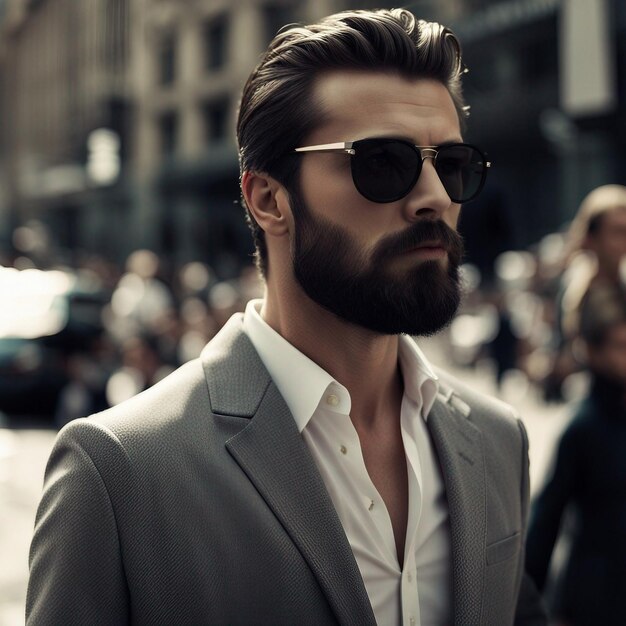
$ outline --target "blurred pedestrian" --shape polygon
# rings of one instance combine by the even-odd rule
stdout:
[[[85,345],[83,349],[72,352],[66,356],[66,362],[65,367],[68,381],[61,391],[55,408],[54,419],[55,425],[59,429],[70,421],[106,409],[109,405],[106,398],[106,383],[113,370],[114,349],[107,335],[98,337],[84,339]]]
[[[147,332],[143,332],[124,341],[121,347],[121,363],[119,368],[112,373],[106,384],[106,397],[109,406],[113,406],[133,397],[142,391],[147,389],[172,372],[174,368],[164,362],[159,351],[159,337]]]
[[[626,255],[626,187],[619,185],[603,185],[590,192],[582,202],[568,233],[568,252],[561,290],[558,298],[557,321],[554,362],[546,383],[546,397],[560,399],[562,382],[571,374],[579,370],[581,366],[573,348],[578,334],[578,320],[581,306],[589,289],[595,286],[615,287],[624,283],[624,259]]]
[[[486,345],[487,353],[494,361],[497,387],[501,390],[506,374],[518,369],[519,347],[520,341],[516,332],[507,300],[507,294],[495,288],[491,287],[485,294],[485,300],[493,305],[497,321],[497,331],[491,340]]]
[[[121,276],[112,295],[110,317],[107,326],[108,332],[121,344],[127,339],[143,332],[154,333],[163,325],[165,319],[171,316],[175,304],[171,287],[161,276],[162,268],[160,259],[154,252],[141,249],[133,252],[128,258],[126,264],[127,272]]]
[[[457,37],[441,25],[419,21],[406,10],[339,13],[309,27],[281,30],[244,87],[238,125],[243,193],[265,283],[265,299],[249,302],[243,315],[235,313],[199,357],[144,393],[93,418],[71,422],[61,433],[52,452],[32,546],[27,612],[29,624],[355,624],[443,624],[496,626],[545,623],[537,592],[523,572],[528,486],[527,437],[513,410],[434,370],[409,335],[429,335],[446,326],[459,305],[462,243],[456,229],[461,204],[480,193],[489,166],[480,150],[463,142],[462,62]],[[226,283],[211,288],[213,312],[237,306],[237,289]]]
[[[566,510],[572,509],[573,524],[569,557],[555,587],[552,611],[559,624],[570,626],[622,625],[625,621],[626,575],[626,298],[623,290],[598,283],[589,290],[580,313],[580,333],[586,347],[587,365],[593,377],[590,392],[577,410],[573,419],[561,439],[552,476],[534,506],[527,546],[527,568],[540,589],[546,588],[550,560]]]

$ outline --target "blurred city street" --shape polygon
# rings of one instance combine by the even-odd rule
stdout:
[[[28,573],[28,550],[31,538],[36,508],[40,496],[45,465],[56,431],[51,428],[29,426],[25,428],[0,428],[0,556],[0,626],[18,626],[23,623],[24,606]],[[521,385],[511,385],[515,390],[508,390],[508,399],[512,400],[522,414],[530,438],[531,474],[531,487],[533,494],[541,483],[550,464],[555,443],[568,418],[569,408],[564,404],[544,404],[533,389],[527,390]],[[453,372],[474,388],[494,393],[492,378],[484,372],[468,370],[458,370]],[[445,357],[437,340],[429,339],[423,347],[434,364],[443,365]],[[521,396],[515,399],[514,394],[521,392]]]

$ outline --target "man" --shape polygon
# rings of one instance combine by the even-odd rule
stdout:
[[[571,511],[569,555],[559,575],[551,603],[551,609],[558,624],[564,626],[594,626],[598,624],[619,624],[624,622],[624,598],[626,594],[626,552],[624,541],[626,530],[626,461],[624,453],[626,446],[626,296],[624,289],[596,283],[588,292],[580,312],[580,339],[584,342],[587,366],[591,375],[590,389],[561,438],[552,474],[535,504],[528,538],[527,568],[541,590],[545,589],[550,561],[566,509]]]
[[[504,405],[454,387],[442,373],[438,379],[415,343],[404,335],[430,335],[449,322],[459,303],[458,266],[463,249],[455,228],[461,204],[480,192],[488,166],[479,150],[462,143],[461,57],[456,37],[441,25],[418,22],[407,10],[341,13],[310,27],[289,29],[277,36],[244,87],[238,122],[243,194],[266,283],[266,296],[230,320],[201,356],[147,392],[100,415],[73,423],[61,433],[50,460],[32,548],[28,611],[29,623],[298,624],[477,624],[543,623],[537,597],[523,571],[528,486],[527,441],[522,425]]]

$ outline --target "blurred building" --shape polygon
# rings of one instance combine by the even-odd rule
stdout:
[[[127,155],[128,116],[131,100],[128,78],[129,40],[129,6],[125,0],[4,0],[0,37],[1,88],[0,161],[2,168],[0,203],[0,234],[5,247],[14,228],[31,220],[41,220],[48,226],[58,245],[68,250],[82,246],[88,249],[108,248],[115,252],[117,243],[112,226],[123,217],[128,207],[121,185],[120,163]],[[107,133],[93,134],[97,129],[107,129]]]
[[[17,249],[37,258],[50,253],[70,259],[82,251],[95,252],[120,261],[136,247],[148,247],[178,262],[201,258],[228,275],[239,263],[249,260],[250,242],[238,202],[238,171],[234,132],[237,99],[245,80],[270,38],[286,23],[311,20],[334,10],[336,3],[327,1],[261,0],[6,0],[0,2],[0,105],[3,117],[0,126],[0,244],[5,251],[17,242],[10,240],[15,227],[36,221],[44,224],[50,234],[52,250]]]
[[[142,234],[143,245],[164,252],[176,261],[207,260],[223,277],[236,272],[240,263],[251,258],[251,243],[239,201],[237,155],[234,132],[238,98],[247,77],[267,43],[281,26],[290,22],[314,19],[329,10],[328,3],[206,0],[189,1],[173,0],[148,0],[137,4],[133,23],[135,96],[136,108],[133,163],[138,192],[136,219]]]
[[[545,234],[558,229],[573,217],[582,198],[594,187],[608,183],[626,183],[626,4],[621,0],[517,0],[481,3],[477,10],[452,23],[463,44],[467,73],[465,94],[471,106],[468,140],[484,146],[494,164],[484,193],[464,211],[462,227],[468,231],[470,252],[478,254],[500,247],[524,247],[539,240]]]
[[[270,38],[286,23],[310,21],[340,9],[391,6],[394,2],[329,0],[0,0],[0,250],[9,246],[14,228],[37,219],[48,227],[54,249],[70,255],[82,250],[104,254],[120,262],[135,248],[148,247],[176,262],[198,259],[211,263],[225,277],[250,259],[251,245],[239,203],[237,158],[234,136],[237,101],[244,82]],[[468,205],[465,223],[470,246],[492,227],[501,248],[527,245],[572,216],[579,199],[593,186],[606,182],[625,182],[626,88],[626,8],[620,0],[422,0],[409,5],[417,15],[452,25],[462,39],[469,69],[465,91],[472,108],[469,139],[484,147],[495,164],[483,205]],[[608,68],[605,82],[585,90],[585,83],[603,63]],[[585,104],[581,93],[604,91],[606,97]],[[597,67],[576,69],[580,60],[593,56]]]

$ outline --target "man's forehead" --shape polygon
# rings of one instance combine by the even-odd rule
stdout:
[[[417,122],[431,119],[441,126],[449,126],[449,132],[460,135],[460,126],[458,116],[451,95],[443,83],[429,78],[408,78],[396,73],[372,71],[347,71],[330,72],[320,75],[314,83],[312,105],[321,108],[325,125],[347,128],[365,125],[372,126],[379,124],[409,129]]]
[[[314,84],[314,94],[329,106],[348,103],[353,104],[362,103],[364,98],[367,103],[409,103],[419,106],[427,106],[432,105],[440,107],[439,97],[446,97],[454,108],[451,96],[444,84],[437,80],[430,78],[408,78],[397,73],[357,70],[337,70],[319,75]]]

